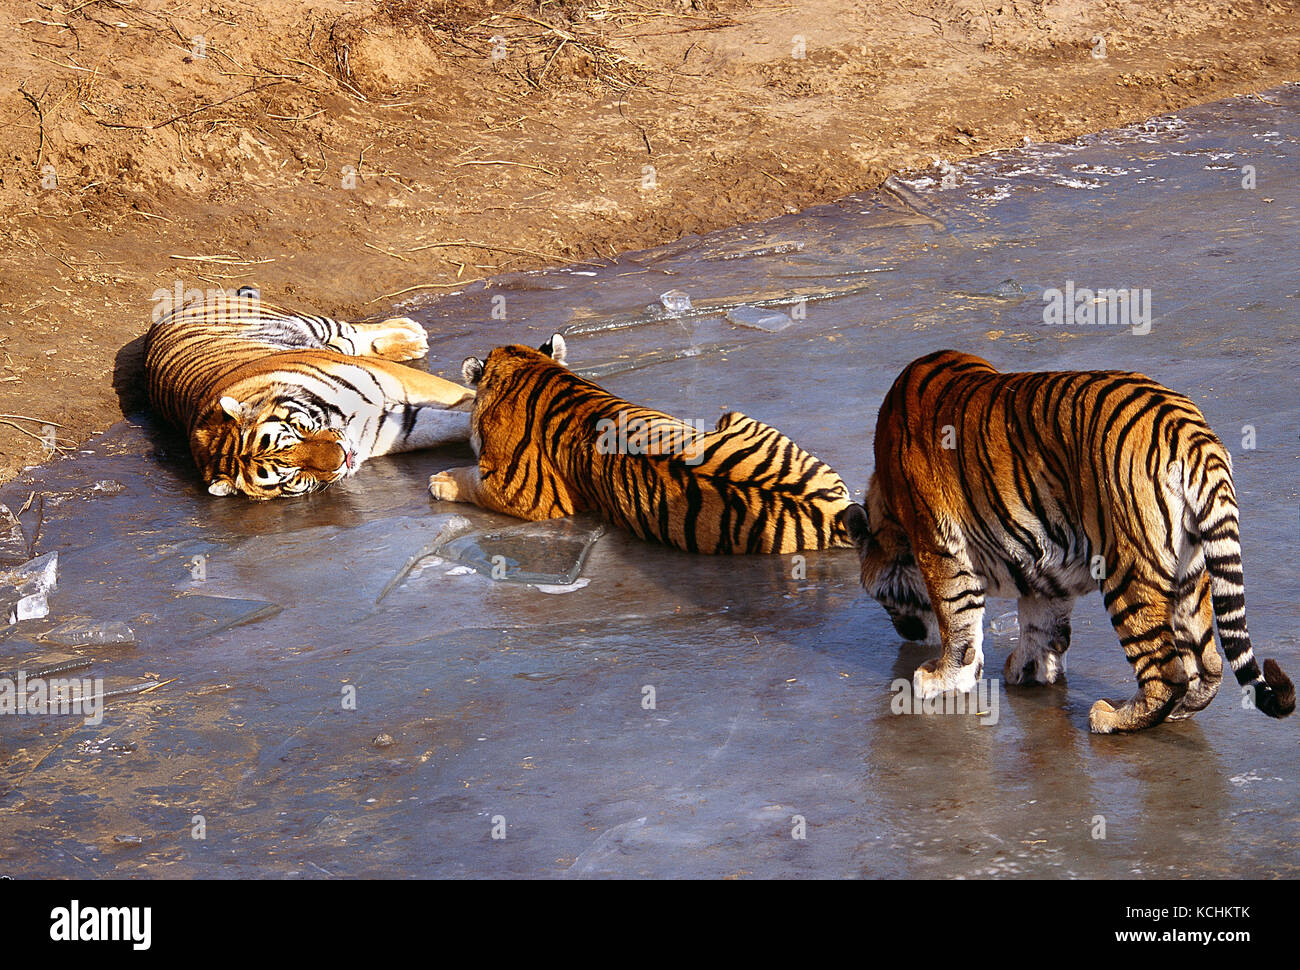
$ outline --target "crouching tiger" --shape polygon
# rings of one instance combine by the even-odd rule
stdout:
[[[424,356],[428,338],[421,326],[408,318],[392,318],[373,325],[353,325],[324,317],[292,313],[260,302],[247,288],[232,300],[184,305],[158,320],[149,330],[146,346],[146,378],[152,408],[188,434],[193,459],[213,495],[243,494],[257,500],[311,493],[352,474],[370,457],[468,439],[471,390],[397,362]]]
[[[539,350],[517,345],[495,348],[485,361],[468,357],[462,370],[466,382],[478,387],[471,420],[471,444],[479,458],[478,465],[447,470],[430,478],[430,491],[434,499],[465,502],[528,520],[542,520],[591,509],[642,538],[701,553],[781,553],[850,545],[837,517],[851,502],[841,477],[776,430],[735,412],[723,415],[714,431],[704,431],[663,413],[630,404],[566,369],[564,339],[558,334]]]
[[[1020,640],[1004,665],[1006,683],[1053,683],[1064,672],[1074,598],[1100,586],[1113,625],[1138,678],[1138,694],[1125,702],[1098,700],[1090,710],[1090,727],[1097,733],[1140,730],[1169,718],[1188,717],[1209,704],[1221,684],[1222,664],[1214,643],[1214,623],[1237,681],[1249,689],[1255,706],[1274,718],[1294,711],[1294,686],[1273,659],[1257,665],[1247,631],[1238,514],[1229,455],[1192,401],[1139,374],[1116,372],[999,373],[981,358],[946,350],[911,363],[895,381],[880,411],[874,444],[875,467],[864,506],[852,505],[842,518],[860,552],[862,585],[884,606],[900,636],[942,643],[941,656],[916,670],[913,689],[920,698],[971,688],[983,669],[982,620],[986,596],[1018,597]]]

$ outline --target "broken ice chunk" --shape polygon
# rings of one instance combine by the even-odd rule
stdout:
[[[26,562],[21,565],[0,574],[0,612],[6,619],[6,623],[16,623],[24,620],[44,618],[48,613],[48,596],[57,586],[58,552],[51,552]]]
[[[1008,612],[991,619],[988,626],[989,633],[993,636],[1000,637],[1019,637],[1019,631],[1018,612]]]
[[[99,645],[132,643],[136,642],[136,635],[130,626],[122,622],[68,621],[43,635],[43,640],[67,646]]]
[[[768,309],[745,305],[741,305],[728,310],[725,318],[730,322],[738,325],[770,332],[778,332],[792,325],[793,321],[787,314]]]
[[[9,624],[15,624],[26,620],[41,619],[48,615],[48,601],[45,593],[35,593],[24,596],[16,596],[12,594],[0,593],[0,609],[6,613],[5,622]]]
[[[677,314],[689,311],[692,307],[691,300],[688,294],[679,289],[672,289],[660,295],[660,301],[666,311],[671,314]]]
[[[54,591],[57,587],[58,552],[54,551],[34,558],[9,571],[6,578],[18,585],[31,585],[48,593]]]
[[[457,560],[476,571],[499,581],[570,588],[577,582],[591,548],[605,531],[605,525],[589,516],[582,516],[479,531],[458,535],[439,546],[434,552],[443,559]]]

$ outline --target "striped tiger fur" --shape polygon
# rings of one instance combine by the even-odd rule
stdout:
[[[351,475],[370,457],[468,439],[471,390],[395,361],[415,359],[427,352],[427,335],[418,322],[396,317],[373,325],[353,325],[326,317],[295,313],[261,302],[254,291],[246,289],[228,300],[197,301],[180,307],[156,321],[147,335],[145,368],[149,397],[154,410],[188,434],[193,458],[212,495],[242,494],[257,500],[307,494]]]
[[[850,545],[837,517],[850,503],[849,492],[837,473],[776,430],[735,412],[723,415],[714,431],[705,431],[663,413],[630,404],[566,369],[564,339],[558,334],[539,350],[517,345],[495,348],[485,361],[468,357],[462,370],[466,382],[478,388],[471,421],[471,443],[479,458],[478,465],[451,469],[430,478],[430,493],[437,500],[466,502],[527,520],[543,520],[590,509],[644,539],[662,542],[686,551],[711,554],[776,553]]]
[[[1137,696],[1123,702],[1099,700],[1090,709],[1090,727],[1097,733],[1137,730],[1205,708],[1219,688],[1223,669],[1214,641],[1214,621],[1231,667],[1259,709],[1276,718],[1294,711],[1294,686],[1273,659],[1257,665],[1247,631],[1238,514],[1229,455],[1192,401],[1139,374],[1119,372],[1000,373],[980,357],[944,350],[914,361],[897,377],[880,410],[875,440],[875,468],[864,505],[853,505],[842,518],[860,552],[862,585],[885,607],[903,638],[942,643],[941,656],[915,671],[913,689],[922,700],[951,689],[969,690],[983,671],[982,622],[986,596],[1018,597],[1020,640],[1003,668],[1007,684],[1052,683],[1064,672],[1074,598],[1099,587],[1117,634],[1139,680]]]

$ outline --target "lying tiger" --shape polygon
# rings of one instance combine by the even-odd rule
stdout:
[[[528,520],[544,520],[592,509],[644,539],[660,541],[686,551],[711,554],[776,553],[850,545],[837,517],[851,503],[846,485],[834,471],[774,429],[738,413],[724,414],[713,431],[704,431],[661,412],[634,406],[565,368],[566,347],[558,333],[539,350],[517,345],[495,348],[485,362],[472,357],[463,362],[463,377],[478,390],[472,413],[470,442],[480,460],[473,466],[450,469],[430,478],[430,492],[434,499],[469,503]]]
[[[1005,663],[1007,683],[1053,683],[1064,671],[1075,598],[1098,587],[1140,685],[1136,697],[1123,702],[1098,700],[1090,711],[1093,732],[1133,731],[1200,711],[1221,686],[1222,666],[1213,635],[1215,620],[1230,665],[1258,709],[1275,718],[1295,709],[1294,686],[1273,659],[1257,665],[1247,631],[1237,508],[1229,455],[1192,401],[1139,374],[1118,372],[1000,373],[980,357],[944,350],[912,362],[895,381],[880,410],[874,444],[876,465],[864,506],[852,505],[842,517],[860,552],[862,585],[884,606],[904,639],[941,641],[942,655],[914,672],[914,691],[920,700],[973,687],[983,668],[982,621],[986,597],[1018,597],[1020,641]]]
[[[241,290],[236,300],[188,304],[159,319],[148,332],[145,367],[150,401],[155,410],[188,434],[193,458],[212,495],[242,494],[257,500],[308,494],[351,475],[370,457],[468,439],[471,390],[395,361],[415,359],[427,353],[427,334],[409,318],[392,318],[373,325],[354,325],[324,317],[292,313],[260,302],[253,291]]]

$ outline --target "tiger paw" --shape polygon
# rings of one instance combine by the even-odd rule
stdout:
[[[1189,718],[1209,705],[1216,695],[1220,685],[1220,681],[1216,679],[1211,681],[1198,676],[1190,679],[1186,692],[1168,715],[1168,720],[1180,720]]]
[[[1020,645],[1009,655],[1004,666],[1004,679],[1008,685],[1019,685],[1033,683],[1048,685],[1055,683],[1066,671],[1065,656],[1049,648],[1031,649]]]
[[[422,326],[410,318],[399,317],[386,320],[378,325],[379,330],[372,343],[373,355],[389,360],[400,361],[416,359],[425,356],[428,350],[428,335]]]
[[[459,490],[455,478],[448,472],[441,472],[429,477],[429,493],[434,500],[441,501],[459,501]]]
[[[929,700],[948,691],[968,692],[974,689],[982,672],[983,664],[983,655],[976,655],[971,663],[967,663],[953,671],[941,668],[939,659],[927,661],[915,670],[913,680],[913,697],[918,700]]]
[[[1090,728],[1093,733],[1104,734],[1112,733],[1120,727],[1120,719],[1117,707],[1104,698],[1095,702],[1091,707],[1089,717]]]

